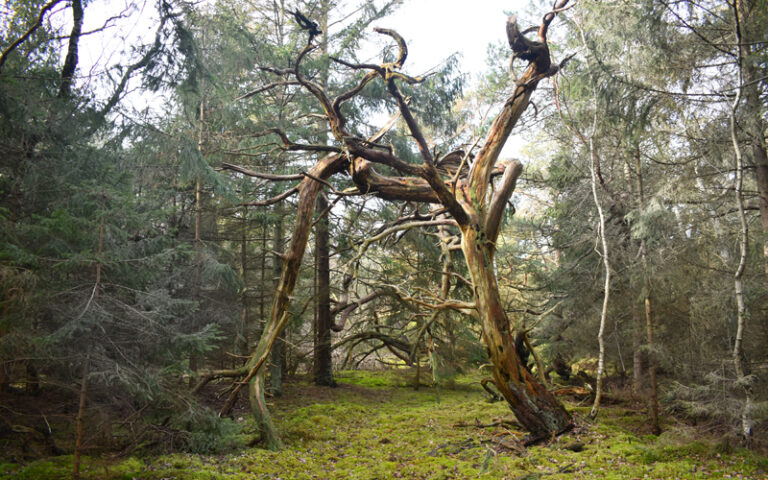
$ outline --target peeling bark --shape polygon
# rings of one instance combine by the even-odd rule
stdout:
[[[559,401],[532,375],[522,366],[514,346],[514,338],[499,293],[488,247],[483,245],[482,234],[472,227],[462,229],[462,248],[474,285],[474,293],[478,307],[478,315],[482,328],[482,335],[488,357],[491,362],[494,382],[522,426],[530,432],[532,438],[542,440],[569,430],[573,425],[571,417]]]
[[[495,383],[522,425],[531,432],[531,441],[542,440],[566,431],[573,426],[572,419],[561,403],[534,377],[522,366],[514,346],[514,336],[502,304],[493,263],[496,242],[504,209],[522,169],[519,162],[498,166],[498,157],[511,131],[525,110],[539,81],[555,73],[559,67],[551,63],[546,40],[546,31],[556,12],[567,6],[569,0],[561,0],[543,19],[538,41],[527,40],[520,32],[513,17],[508,21],[508,37],[515,56],[528,60],[530,64],[494,122],[484,144],[474,161],[468,177],[446,182],[440,176],[420,128],[398,88],[397,82],[417,83],[421,80],[398,72],[407,55],[405,41],[392,30],[376,29],[380,33],[393,37],[399,47],[397,62],[379,65],[355,65],[338,59],[334,60],[350,68],[371,70],[356,88],[331,101],[321,86],[302,76],[299,67],[301,60],[312,50],[311,37],[291,72],[301,84],[317,98],[326,114],[333,135],[345,154],[326,157],[318,162],[300,184],[297,216],[291,246],[284,255],[284,265],[270,317],[260,341],[246,366],[252,410],[259,422],[263,438],[270,447],[277,447],[276,435],[263,399],[263,363],[272,345],[288,319],[288,309],[309,235],[316,198],[328,177],[348,167],[358,188],[363,193],[373,193],[384,200],[400,200],[441,204],[456,221],[462,236],[461,246],[472,280],[475,302],[471,306],[482,326],[482,334],[492,366]],[[409,164],[399,159],[386,149],[348,134],[339,106],[351,98],[377,75],[384,81],[422,155],[423,165]],[[379,174],[372,168],[375,163],[386,165],[409,177],[387,177]],[[488,193],[493,174],[504,172],[501,187],[489,202]],[[449,307],[469,311],[466,302],[446,302],[437,308]],[[306,146],[306,150],[317,151],[316,146]]]

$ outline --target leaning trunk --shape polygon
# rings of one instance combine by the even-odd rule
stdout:
[[[482,335],[491,364],[495,384],[508,403],[521,425],[530,432],[532,441],[540,440],[569,430],[573,425],[570,414],[541,383],[522,366],[514,347],[514,337],[511,331],[509,320],[504,310],[492,265],[492,255],[487,246],[481,243],[477,230],[470,228],[462,228],[462,250],[465,256],[474,287],[474,295],[482,331]]]
[[[257,373],[249,382],[249,397],[251,410],[259,427],[261,444],[266,448],[270,450],[278,450],[282,448],[282,442],[272,420],[266,403],[265,392],[265,383],[266,369],[262,368]]]
[[[263,443],[270,449],[280,448],[279,437],[272,421],[265,402],[263,384],[265,372],[263,365],[276,340],[289,318],[288,306],[299,275],[299,271],[308,240],[314,211],[315,200],[323,185],[311,177],[324,180],[344,167],[343,158],[334,154],[321,160],[310,171],[310,176],[301,181],[297,214],[291,244],[282,257],[283,261],[281,275],[277,288],[270,317],[262,333],[261,337],[246,366],[249,372],[246,378],[250,381],[249,393],[251,410],[259,426]],[[232,393],[223,410],[228,411],[234,402],[235,394]]]

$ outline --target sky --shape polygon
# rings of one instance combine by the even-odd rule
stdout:
[[[518,13],[529,10],[532,0],[404,0],[394,14],[376,22],[374,26],[394,29],[404,37],[408,45],[409,55],[403,70],[407,73],[416,76],[435,68],[455,53],[459,53],[460,72],[468,74],[469,88],[486,69],[487,48],[490,43],[506,42],[506,29],[507,12]],[[130,55],[131,45],[151,42],[156,26],[155,0],[94,0],[89,2],[85,14],[84,32],[100,28],[106,18],[123,13],[126,18],[116,20],[113,27],[99,33],[85,36],[82,40],[80,56],[80,71],[83,76],[102,73],[105,68],[120,62],[121,56]],[[71,11],[63,4],[51,16],[52,23],[64,25],[63,31],[68,33],[71,23]],[[382,46],[392,43],[390,39],[372,35],[376,40],[376,49],[371,48],[370,61],[375,62]],[[510,138],[509,151],[519,152],[520,139]],[[138,104],[153,102],[149,96],[131,100]],[[358,4],[358,0],[347,0],[349,6]]]
[[[489,43],[505,41],[506,11],[524,10],[531,2],[527,0],[404,0],[402,5],[390,16],[375,23],[376,26],[394,29],[404,37],[409,46],[409,56],[405,70],[414,75],[418,75],[438,65],[454,53],[460,53],[461,71],[474,78],[486,70],[486,50]],[[115,63],[121,54],[130,48],[132,38],[143,37],[149,42],[154,34],[156,13],[153,0],[145,0],[138,2],[126,0],[93,0],[86,10],[84,32],[100,27],[105,19],[121,12],[128,13],[129,20],[119,20],[115,22],[121,27],[107,30],[104,35],[93,35],[83,39],[85,46],[81,53],[81,65]],[[69,24],[70,10],[62,8],[52,17],[57,17],[57,23]],[[112,58],[104,58],[105,54]]]
[[[408,45],[409,55],[403,71],[414,76],[422,74],[438,66],[453,54],[459,53],[460,71],[469,75],[469,87],[487,70],[486,63],[488,44],[506,41],[506,27],[507,13],[523,13],[537,0],[405,0],[394,14],[374,23],[374,26],[394,29],[403,36]],[[91,0],[85,12],[84,33],[102,26],[107,17],[123,14],[125,18],[114,21],[114,26],[98,33],[84,36],[81,43],[80,73],[83,77],[98,76],[108,67],[124,61],[120,58],[128,55],[136,59],[135,53],[131,56],[131,46],[151,42],[155,32],[157,14],[154,0]],[[71,30],[71,12],[67,2],[62,2],[50,16],[52,24],[63,26],[63,33]],[[520,157],[526,140],[513,132],[502,154],[503,158]],[[132,97],[130,101],[138,109],[163,100],[145,93],[138,98]],[[391,44],[391,40],[384,38],[377,41],[379,49],[386,44]],[[370,61],[376,62],[380,50],[372,50]],[[89,88],[104,88],[92,83]],[[359,0],[347,0],[351,4],[356,4]]]
[[[402,35],[408,44],[409,54],[405,70],[416,75],[433,67],[454,53],[460,53],[461,70],[473,76],[480,75],[486,68],[486,52],[488,44],[506,40],[506,12],[524,8],[530,2],[521,0],[406,0],[395,14],[379,22],[377,26],[392,28]]]

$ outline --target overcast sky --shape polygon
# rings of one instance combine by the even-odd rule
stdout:
[[[531,0],[404,0],[402,5],[390,16],[374,23],[375,26],[395,29],[406,39],[409,49],[409,56],[404,69],[407,74],[418,75],[436,67],[450,56],[458,52],[461,65],[460,71],[469,75],[470,83],[486,70],[487,47],[489,43],[506,42],[505,26],[507,17],[506,12],[520,13],[530,9]],[[102,27],[105,18],[123,13],[128,17],[115,22],[116,26],[98,34],[86,36],[83,40],[80,63],[81,75],[100,74],[105,68],[120,62],[120,58],[130,51],[132,45],[151,42],[156,26],[156,13],[155,0],[92,0],[86,10],[84,32]],[[52,23],[65,25],[64,31],[68,33],[71,22],[71,11],[62,2],[62,7],[52,14]],[[391,40],[372,34],[378,47],[371,50],[371,61],[375,62],[383,45],[391,44]],[[152,101],[150,96],[133,100],[138,104]],[[357,0],[346,0],[349,9],[359,4]],[[90,72],[89,65],[95,65]]]
[[[393,15],[375,23],[375,25],[397,30],[408,41],[409,55],[405,70],[412,74],[417,75],[436,66],[454,53],[459,53],[463,72],[468,73],[474,77],[485,70],[486,50],[489,43],[505,40],[506,11],[524,10],[531,2],[523,0],[405,0]],[[86,46],[81,52],[81,67],[91,64],[107,65],[117,62],[121,53],[130,47],[132,38],[142,37],[149,42],[154,34],[156,12],[153,0],[145,0],[128,9],[130,20],[117,20],[119,27],[110,29],[103,35],[98,34],[87,37],[83,42]],[[94,0],[86,8],[84,32],[100,27],[105,19],[124,11],[128,5],[134,3],[127,0]],[[51,16],[54,23],[70,24],[70,10],[63,7]]]
[[[441,61],[457,52],[461,54],[462,71],[474,76],[484,71],[486,67],[486,52],[488,44],[506,40],[506,12],[524,8],[530,2],[519,0],[406,0],[395,14],[379,22],[380,26],[395,28],[408,42],[409,56],[405,69],[410,73],[418,74],[433,67]]]

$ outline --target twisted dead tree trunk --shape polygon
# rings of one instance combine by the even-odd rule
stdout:
[[[288,319],[288,308],[310,232],[316,197],[324,185],[333,188],[327,181],[330,176],[344,170],[350,173],[358,194],[374,195],[385,200],[440,204],[452,218],[461,235],[461,247],[471,278],[475,303],[455,302],[460,311],[472,311],[482,327],[482,336],[492,367],[494,382],[520,422],[531,434],[530,441],[548,438],[572,428],[572,419],[560,402],[534,377],[523,367],[514,346],[514,335],[500,297],[494,263],[496,244],[504,211],[522,171],[521,162],[499,162],[499,155],[510,133],[527,107],[539,81],[557,73],[560,66],[552,63],[547,42],[547,31],[556,14],[567,8],[569,0],[560,0],[554,9],[543,17],[536,40],[530,40],[519,30],[515,16],[507,21],[507,36],[514,57],[529,63],[493,124],[481,148],[470,165],[468,153],[462,161],[471,168],[458,168],[452,178],[443,178],[436,167],[437,162],[399,87],[399,83],[418,84],[422,79],[408,76],[400,71],[407,57],[407,47],[402,37],[393,30],[375,29],[377,33],[389,36],[398,44],[399,52],[395,62],[379,64],[354,64],[335,57],[331,60],[356,72],[366,72],[355,87],[331,99],[324,88],[303,75],[299,67],[302,61],[313,49],[314,32],[309,31],[309,42],[298,56],[293,69],[284,71],[268,70],[284,78],[257,91],[281,85],[299,84],[316,97],[322,107],[336,145],[313,145],[294,143],[281,131],[273,129],[268,133],[278,135],[287,151],[333,152],[318,162],[304,177],[300,184],[281,197],[299,192],[297,217],[290,247],[283,255],[283,269],[270,316],[260,341],[244,368],[220,374],[245,375],[244,383],[248,381],[252,409],[261,424],[263,441],[269,448],[278,448],[280,443],[267,412],[263,391],[264,363],[270,349]],[[375,143],[391,126],[384,127],[374,138],[366,139],[350,134],[341,110],[343,104],[356,96],[372,81],[383,81],[421,155],[422,164],[409,163],[397,157],[390,147]],[[378,164],[388,166],[402,176],[382,176],[373,167]],[[490,189],[494,174],[502,172],[501,179],[494,190]],[[229,166],[242,173],[245,169]],[[235,390],[227,405],[234,401]],[[433,308],[446,308],[443,303]]]

